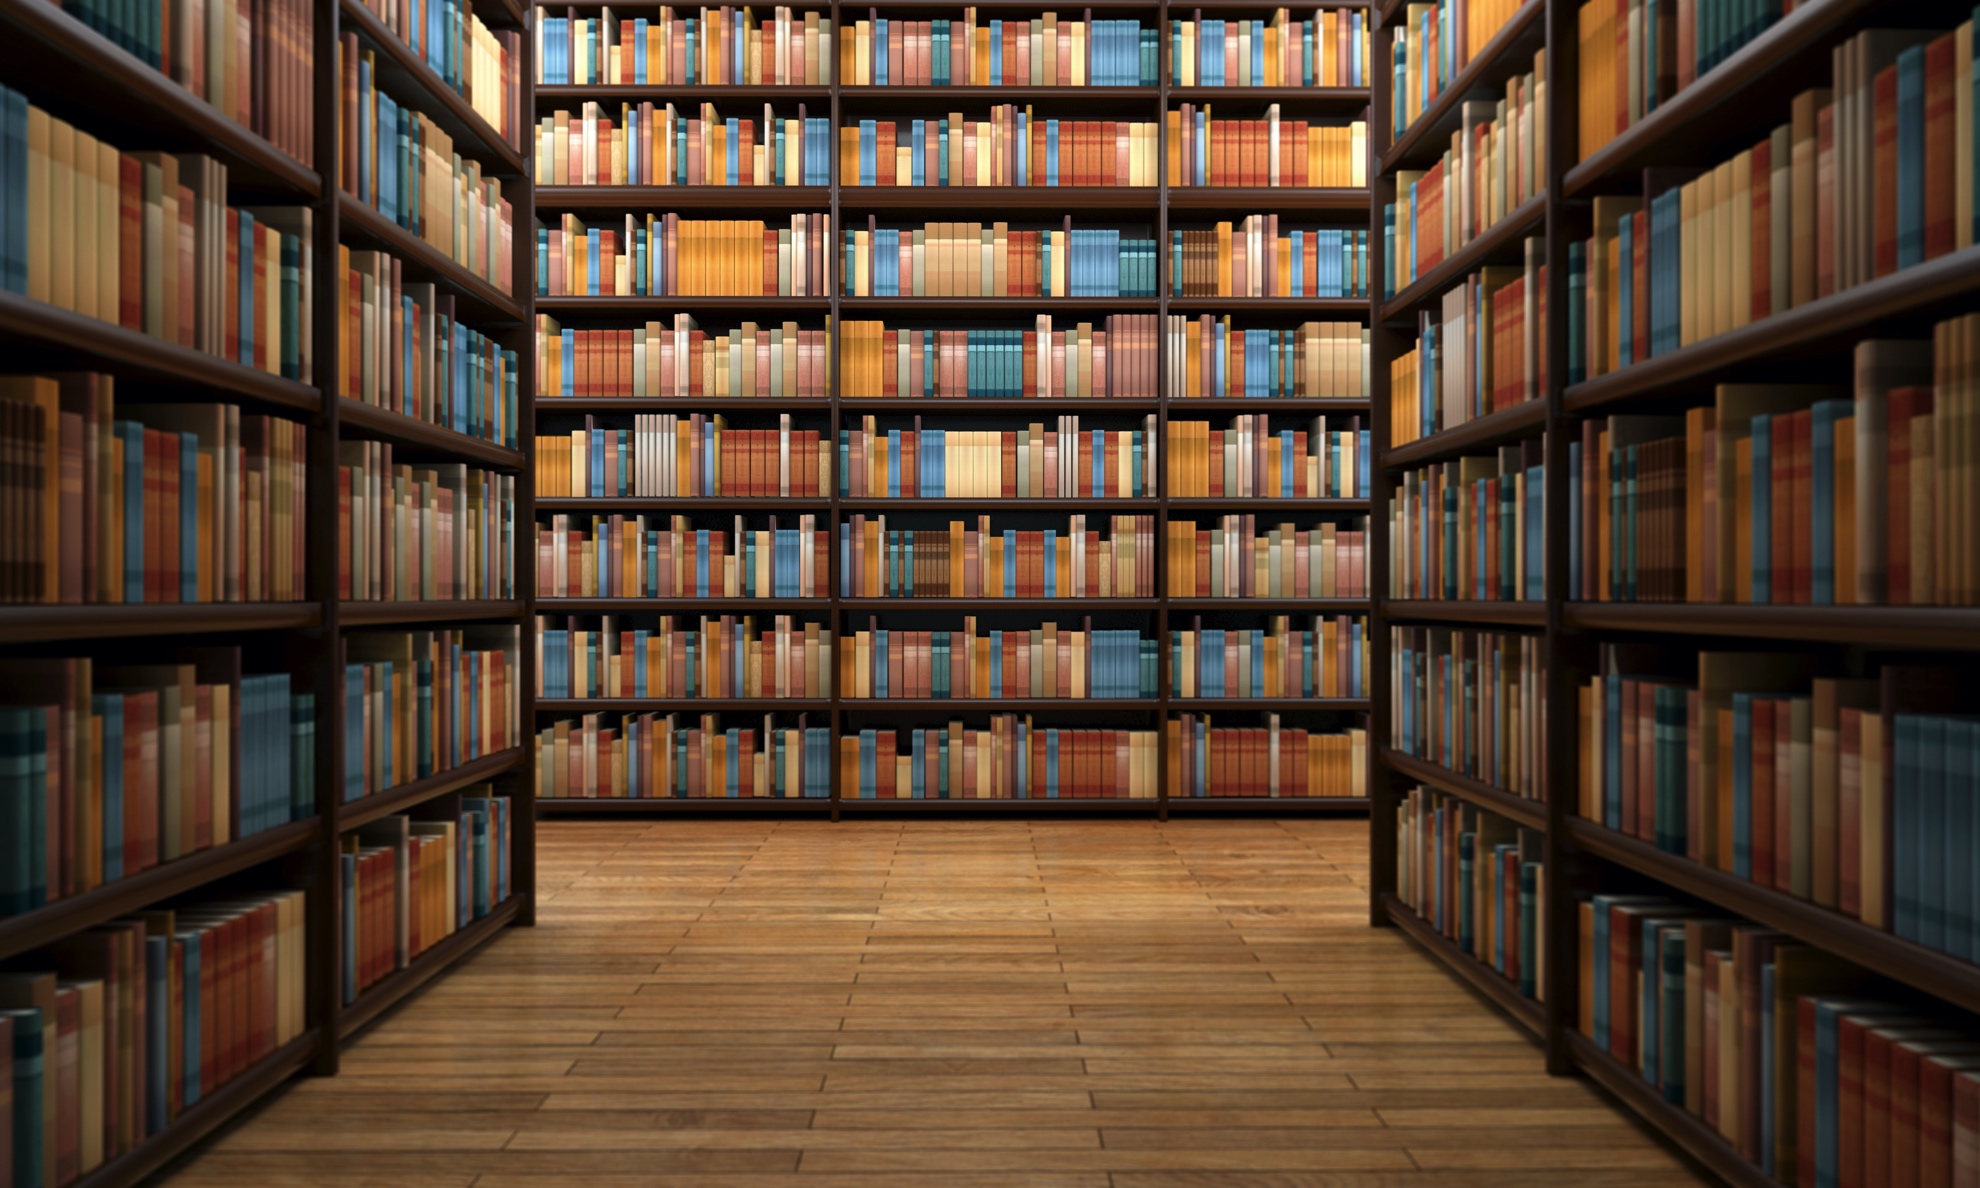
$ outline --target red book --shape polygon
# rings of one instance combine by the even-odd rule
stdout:
[[[1790,432],[1790,477],[1789,500],[1792,516],[1788,589],[1793,603],[1807,605],[1812,601],[1812,500],[1811,487],[1813,475],[1812,450],[1812,411],[1803,409],[1784,418]]]
[[[119,154],[119,197],[120,201],[119,242],[119,323],[126,328],[141,331],[143,327],[142,241],[143,229],[143,166],[136,158],[128,154]],[[228,213],[231,221],[235,213],[230,209]]]
[[[1956,243],[1954,206],[1955,116],[1955,94],[1954,33],[1946,33],[1925,48],[1924,133],[1925,206],[1924,253],[1927,260],[1953,251]]]
[[[1839,180],[1837,174],[1833,103],[1821,106],[1816,113],[1816,225],[1815,230],[1817,297],[1831,295],[1836,289],[1837,208],[1836,193]]]
[[[1770,698],[1755,698],[1752,703],[1750,784],[1751,796],[1752,880],[1763,885],[1772,885],[1775,855],[1773,851],[1775,802],[1774,790],[1775,768],[1774,740],[1776,713],[1785,714],[1788,710],[1783,702]]]
[[[1772,303],[1771,283],[1772,277],[1771,204],[1774,199],[1771,190],[1771,139],[1764,139],[1752,148],[1751,215],[1750,232],[1751,254],[1750,272],[1752,285],[1750,319],[1757,321],[1770,315]]]
[[[1874,82],[1873,171],[1873,242],[1875,275],[1880,277],[1897,270],[1896,190],[1897,156],[1897,67],[1894,63],[1877,73]]]

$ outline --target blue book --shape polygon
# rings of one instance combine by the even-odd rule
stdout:
[[[1848,400],[1826,400],[1814,405],[1811,418],[1810,547],[1811,581],[1811,602],[1818,605],[1834,604],[1836,589],[1835,426],[1837,421],[1853,415],[1853,402]]]
[[[1977,881],[1970,860],[1975,850],[1976,831],[1980,831],[1972,797],[1975,790],[1975,749],[1980,740],[1980,722],[1956,718],[1945,718],[1942,760],[1946,825],[1942,860],[1945,881],[1943,901],[1946,937],[1945,952],[1971,962],[1980,952],[1980,941],[1976,940],[1976,922],[1972,909]]]
[[[1685,1064],[1685,1029],[1681,1024],[1685,1017],[1685,930],[1680,926],[1664,930],[1660,937],[1659,964],[1662,971],[1659,1015],[1670,1023],[1661,1029],[1662,1043],[1659,1055],[1660,1084],[1666,1101],[1676,1104],[1683,1103],[1687,1071]]]
[[[11,1059],[12,1125],[12,1181],[16,1188],[42,1188],[53,1183],[53,1177],[45,1175],[54,1153],[44,1151],[44,1114],[46,1093],[43,1013],[37,1008],[0,1008],[0,1017],[11,1020],[12,1042]]]
[[[1892,837],[1890,856],[1892,875],[1892,927],[1897,936],[1915,941],[1921,938],[1919,899],[1920,886],[1918,856],[1921,846],[1920,732],[1918,715],[1901,713],[1893,718]]]
[[[1904,50],[1897,59],[1897,155],[1896,206],[1897,264],[1900,270],[1923,262],[1925,230],[1925,48],[1921,43]]]
[[[1918,805],[1918,941],[1927,947],[1944,950],[1947,944],[1946,921],[1947,879],[1945,847],[1939,840],[1948,829],[1948,798],[1946,786],[1946,719],[1936,715],[1920,715],[1915,724],[1919,790]],[[1904,862],[1903,855],[1893,854],[1893,861]]]

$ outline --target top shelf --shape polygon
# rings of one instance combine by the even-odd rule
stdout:
[[[1463,102],[1493,84],[1529,69],[1532,51],[1544,45],[1546,0],[1530,0],[1506,23],[1381,157],[1379,171],[1385,174],[1413,161],[1434,159],[1447,145],[1449,134],[1456,126]]]
[[[454,139],[456,151],[480,159],[486,173],[521,177],[525,171],[523,159],[516,148],[505,141],[471,105],[358,0],[340,0],[340,16],[345,30],[357,32],[377,53],[379,72],[388,88],[441,126]],[[416,99],[407,89],[418,92]]]
[[[0,0],[0,24],[15,36],[0,38],[0,68],[10,85],[26,91],[30,101],[65,119],[86,114],[83,124],[104,133],[119,149],[164,148],[204,152],[227,164],[230,193],[245,195],[312,199],[320,192],[318,173],[279,150],[244,125],[235,122],[161,72],[154,70],[47,0]]]

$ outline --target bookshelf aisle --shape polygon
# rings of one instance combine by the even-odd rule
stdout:
[[[10,353],[0,392],[7,444],[6,592],[0,599],[0,734],[9,758],[2,832],[15,844],[0,869],[0,1021],[10,1052],[72,1050],[82,1022],[123,1035],[133,1059],[116,1074],[142,1091],[105,1102],[13,1146],[20,1174],[92,1187],[136,1184],[298,1071],[335,1072],[341,1040],[509,923],[531,918],[531,819],[519,727],[528,685],[506,492],[526,465],[529,261],[504,255],[493,210],[455,224],[452,209],[407,213],[357,200],[336,136],[356,70],[339,75],[340,43],[375,56],[364,84],[391,96],[386,111],[424,111],[416,171],[439,205],[456,146],[527,220],[528,180],[483,113],[518,124],[528,64],[523,12],[511,4],[458,12],[458,55],[411,46],[360,4],[272,3],[239,13],[240,51],[208,61],[208,29],[159,25],[158,9],[66,9],[36,0],[0,5],[0,84],[6,119],[0,331]],[[350,591],[352,519],[402,565],[379,586]],[[373,979],[362,996],[341,993],[348,943],[371,922]],[[402,510],[397,518],[339,488],[362,461]],[[393,631],[431,646],[394,668],[358,640]],[[198,988],[203,962],[213,990],[137,1006],[175,976]],[[207,1052],[182,1044],[202,1026],[235,1038]],[[399,724],[403,755],[379,752],[390,722]],[[507,648],[486,644],[491,625],[507,623]],[[360,882],[344,874],[344,854],[365,863]],[[102,1093],[101,1069],[76,1091]],[[387,295],[407,302],[394,325]]]
[[[766,11],[544,7],[535,104],[539,343],[536,621],[544,651],[536,714],[542,811],[861,813],[904,808],[1018,811],[1364,810],[1368,537],[1366,352],[1366,7],[1338,3],[1292,14],[1269,4],[1110,3],[1099,5],[798,4]]]
[[[1970,1014],[1980,1003],[1974,948],[1971,687],[1952,675],[1979,644],[1966,360],[1979,298],[1971,205],[1972,7],[1813,0],[1771,8],[1750,23],[1707,21],[1704,4],[1532,3],[1470,6],[1473,27],[1455,31],[1433,3],[1378,7],[1372,230],[1385,241],[1373,334],[1378,511],[1396,543],[1376,617],[1387,651],[1374,671],[1374,920],[1394,923],[1536,1033],[1555,1072],[1583,1071],[1722,1181],[1751,1185],[1958,1182],[1977,1172],[1954,1097],[1969,1093]],[[1533,191],[1501,179],[1501,124],[1525,74],[1547,83]]]

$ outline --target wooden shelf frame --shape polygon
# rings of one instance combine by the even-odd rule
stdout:
[[[1487,1002],[1517,1023],[1536,1039],[1544,1037],[1546,1012],[1542,1004],[1519,993],[1517,985],[1461,949],[1420,917],[1393,892],[1381,892],[1377,901],[1389,922],[1431,956],[1450,970]]]

